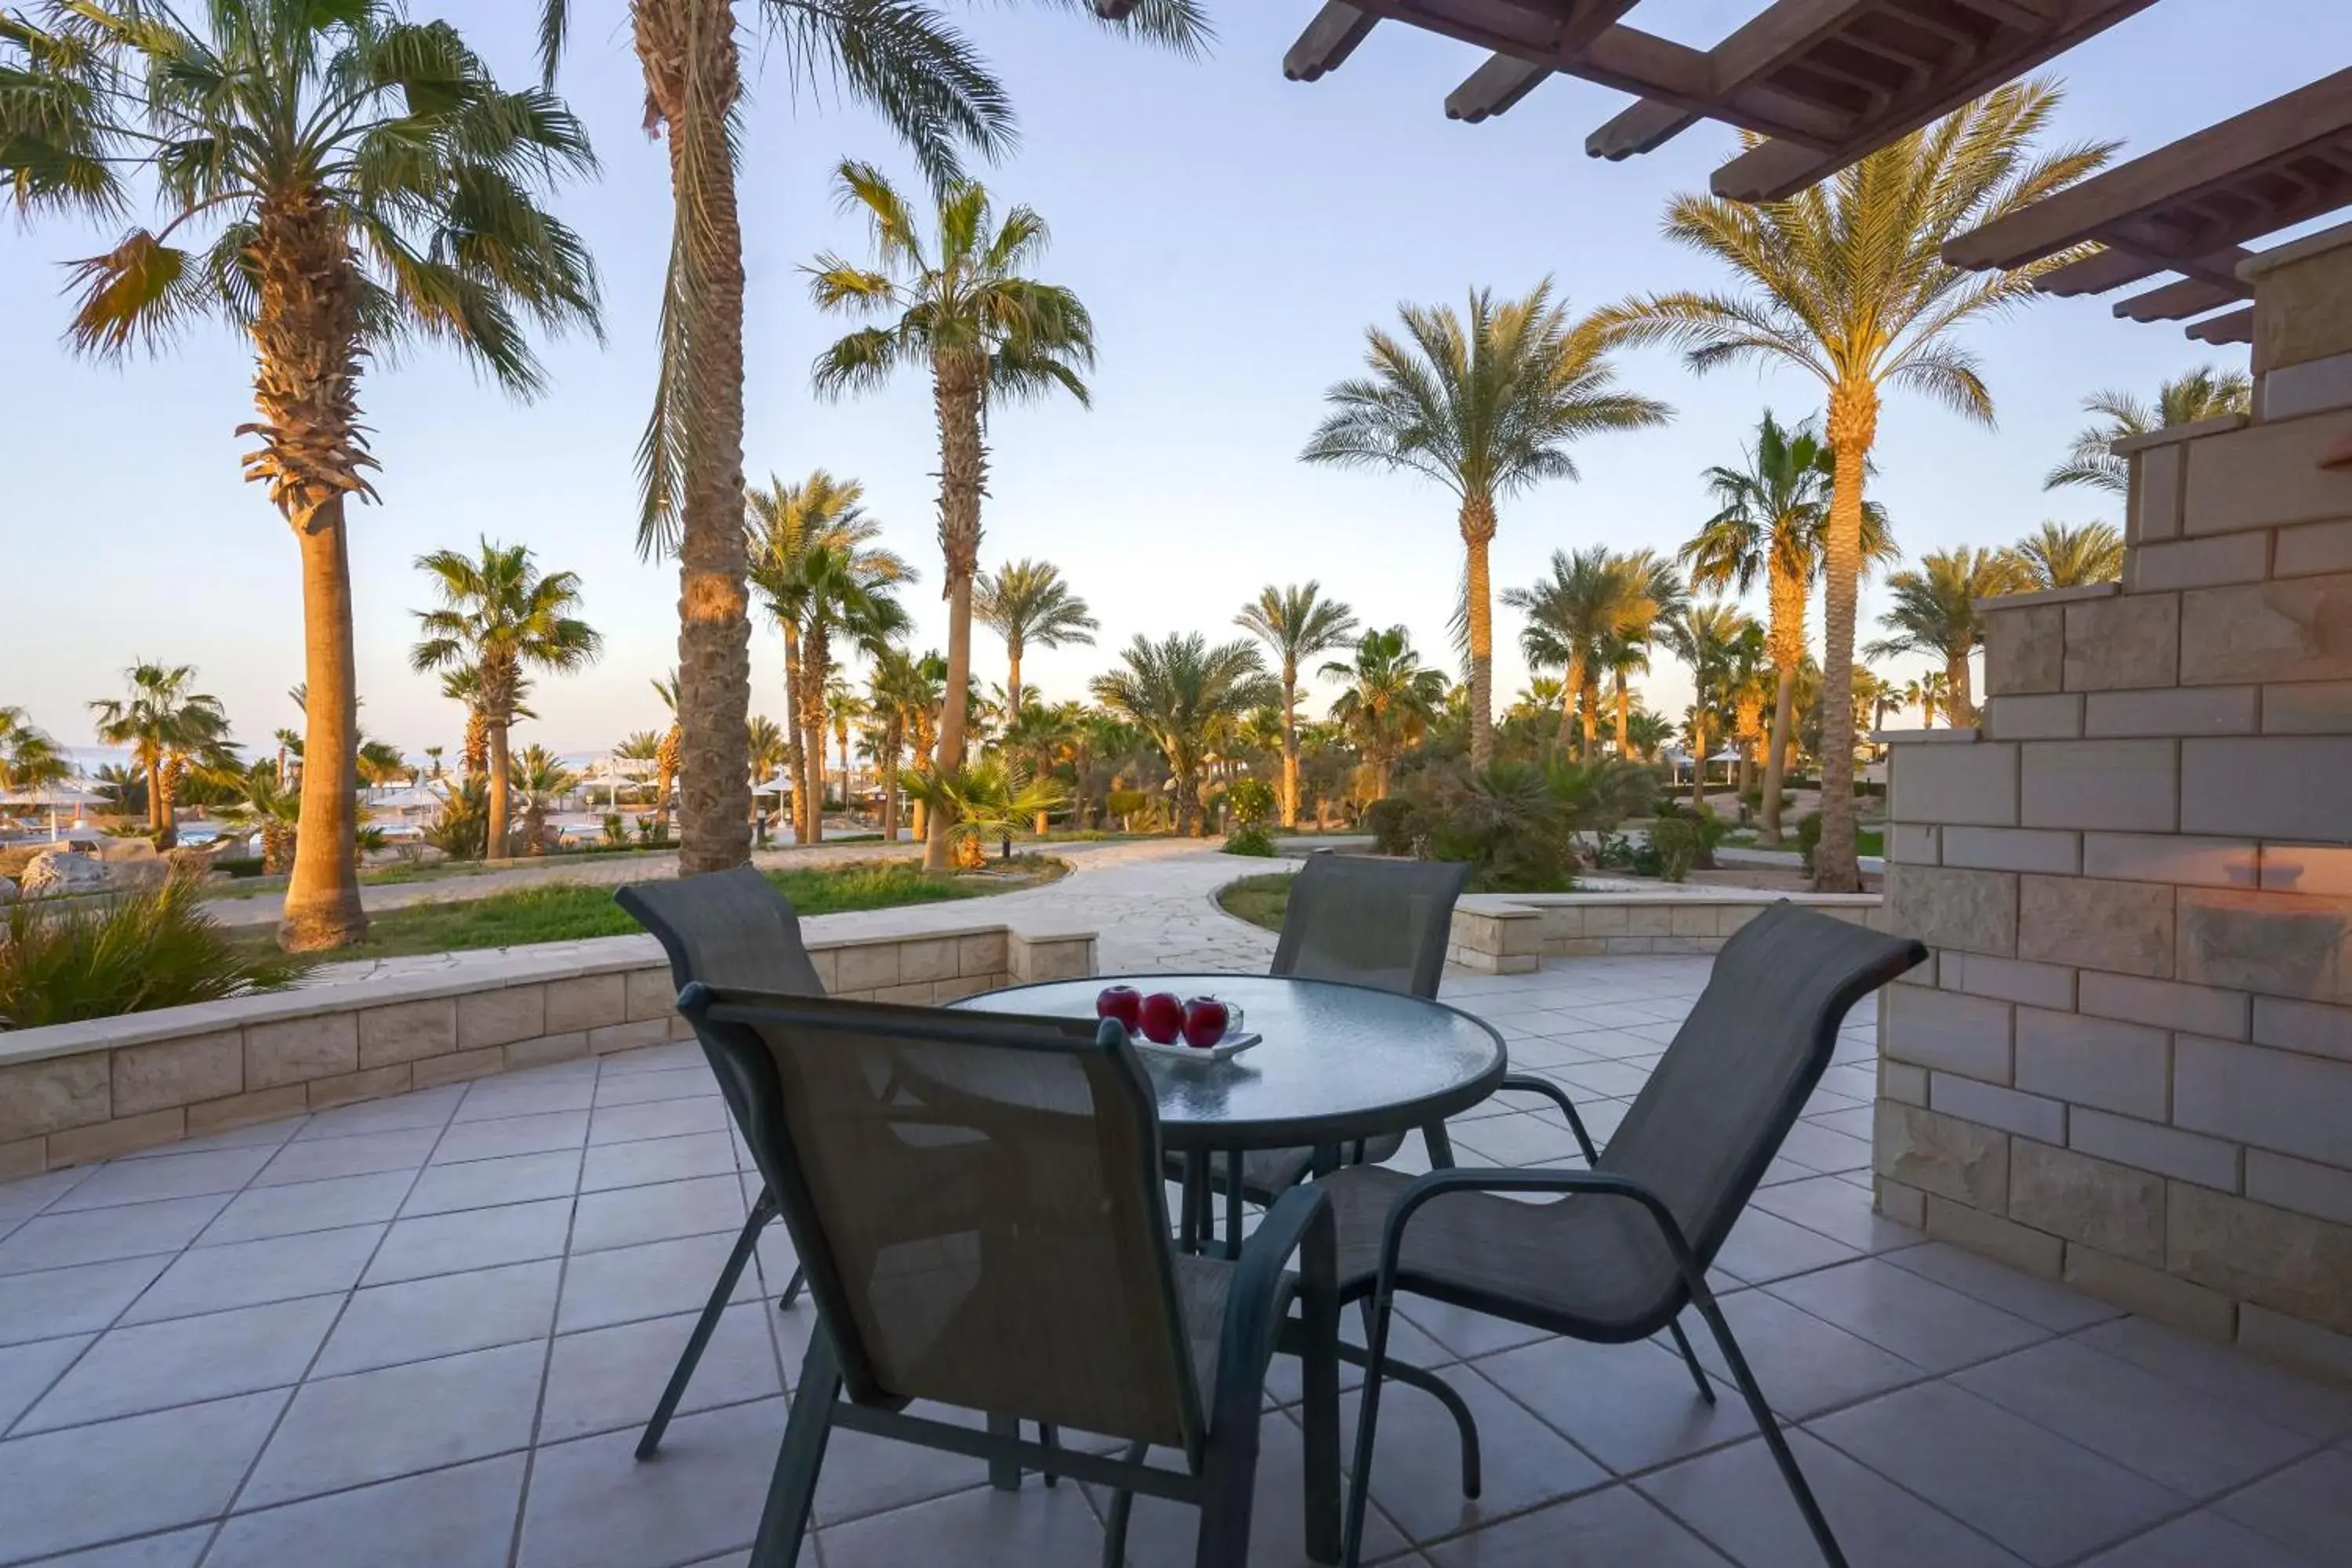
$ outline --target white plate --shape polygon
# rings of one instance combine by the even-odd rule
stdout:
[[[1129,1042],[1139,1054],[1171,1059],[1197,1062],[1225,1060],[1260,1043],[1262,1037],[1256,1032],[1230,1032],[1212,1047],[1194,1047],[1181,1041],[1165,1045],[1151,1040],[1138,1032],[1129,1032]]]

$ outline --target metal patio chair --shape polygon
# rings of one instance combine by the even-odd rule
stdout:
[[[782,994],[823,996],[824,988],[803,944],[793,906],[761,872],[748,866],[721,872],[623,886],[614,900],[659,941],[669,961],[674,985],[680,991],[694,983]],[[762,1232],[778,1215],[773,1194],[763,1189],[751,1209],[668,1384],[640,1440],[636,1457],[648,1458],[656,1449]],[[736,1102],[727,1074],[718,1072],[719,1083],[737,1127],[744,1125],[744,1108]],[[804,1270],[796,1268],[778,1305],[792,1308],[804,1284]]]
[[[1358,1563],[1393,1295],[1401,1289],[1591,1342],[1629,1342],[1673,1327],[1688,1305],[1708,1327],[1826,1563],[1842,1568],[1845,1560],[1706,1282],[1706,1273],[1832,1059],[1841,1023],[1854,1003],[1926,958],[1922,944],[1780,902],[1728,940],[1696,1005],[1608,1144],[1597,1156],[1567,1094],[1549,1085],[1591,1167],[1584,1170],[1436,1170],[1416,1179],[1372,1165],[1351,1166],[1313,1184],[1330,1194],[1339,1219],[1342,1295],[1370,1299],[1371,1331],[1349,1498],[1345,1562]],[[1559,1202],[1533,1205],[1501,1194],[1560,1194]],[[1692,1361],[1700,1396],[1713,1403],[1714,1389]]]
[[[1104,1562],[1118,1568],[1134,1492],[1199,1503],[1198,1568],[1227,1568],[1246,1560],[1267,1364],[1279,1343],[1304,1357],[1307,1551],[1318,1563],[1336,1561],[1339,1543],[1338,1312],[1329,1201],[1311,1185],[1284,1194],[1234,1260],[1179,1256],[1170,1244],[1154,1089],[1118,1025],[713,991],[696,984],[680,999],[744,1117],[747,1140],[804,1261],[819,1321],[802,1371],[751,1557],[752,1568],[785,1568],[798,1558],[831,1430],[837,1426],[986,1459],[997,1486],[1017,1488],[1024,1467],[1114,1489]],[[1118,1458],[1022,1440],[1023,1418],[1126,1440]],[[918,1399],[986,1414],[985,1431],[908,1410]],[[1176,1451],[1177,1465],[1145,1463],[1150,1446]]]

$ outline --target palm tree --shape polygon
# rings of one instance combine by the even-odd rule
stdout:
[[[574,614],[581,606],[580,578],[570,571],[541,574],[527,545],[496,545],[484,537],[475,556],[446,550],[418,556],[415,565],[430,578],[442,601],[437,608],[415,613],[423,637],[411,650],[411,667],[419,672],[464,668],[476,672],[477,698],[488,739],[487,854],[493,858],[506,854],[509,819],[509,737],[524,667],[556,674],[575,672],[593,663],[601,652],[602,636]]]
[[[1695,691],[1691,720],[1694,763],[1692,802],[1695,808],[1704,805],[1704,783],[1712,714],[1723,700],[1739,654],[1742,637],[1756,624],[1731,604],[1723,603],[1694,604],[1661,628],[1661,641],[1691,669]]]
[[[1019,758],[1034,778],[1048,782],[1060,768],[1074,763],[1081,742],[1084,710],[1077,702],[1045,703],[1031,702],[1008,724],[1000,742],[1003,752]],[[1037,816],[1033,830],[1042,836],[1050,825],[1042,811]]]
[[[896,843],[898,826],[900,758],[916,729],[918,714],[930,712],[938,699],[937,688],[928,679],[921,662],[901,647],[884,648],[870,660],[867,694],[870,710],[878,721],[878,742],[875,753],[876,771],[883,788],[882,829],[886,843]]]
[[[1766,710],[1772,702],[1778,684],[1764,628],[1750,619],[1734,645],[1724,681],[1723,697],[1732,712],[1732,734],[1741,752],[1736,795],[1744,797],[1755,774],[1755,764],[1770,741]]]
[[[749,857],[747,764],[741,750],[750,704],[748,561],[738,521],[742,500],[744,265],[736,181],[742,118],[742,38],[738,0],[632,0],[628,15],[646,85],[646,129],[667,138],[672,200],[672,244],[663,289],[656,393],[639,451],[643,500],[637,542],[642,554],[676,553],[680,570],[681,752],[686,768],[680,868],[688,875],[743,864]],[[955,176],[965,147],[994,159],[1012,146],[1013,116],[1007,92],[982,58],[930,0],[756,0],[762,38],[793,83],[837,90],[874,111],[907,144],[935,185]],[[1044,0],[1058,8],[1085,12],[1113,30],[1191,55],[1210,37],[1201,0],[1142,0],[1089,8],[1074,0]],[[572,0],[541,0],[541,58],[551,83],[570,30]]]
[[[2126,553],[2122,535],[2113,524],[2096,521],[2075,527],[2046,521],[2036,531],[2002,553],[2017,570],[2025,587],[2033,590],[2050,590],[2120,581]]]
[[[910,624],[894,589],[917,579],[915,571],[898,555],[876,544],[881,525],[862,509],[862,486],[816,471],[801,486],[786,486],[772,479],[769,491],[752,493],[750,511],[754,540],[751,579],[786,637],[787,715],[796,839],[805,843],[821,838],[826,695],[835,677],[835,639],[869,654],[887,646]]]
[[[1424,728],[1447,697],[1447,682],[1443,671],[1422,666],[1404,626],[1366,631],[1358,641],[1352,660],[1326,662],[1319,674],[1341,681],[1345,687],[1331,707],[1330,715],[1362,753],[1369,774],[1368,803],[1387,797],[1391,768],[1399,753],[1420,741]]]
[[[1780,840],[1780,791],[1792,731],[1796,673],[1807,654],[1807,604],[1821,571],[1835,464],[1834,455],[1806,423],[1788,432],[1766,411],[1743,468],[1710,468],[1705,476],[1719,509],[1680,552],[1695,587],[1718,593],[1728,587],[1746,595],[1761,577],[1768,584],[1769,655],[1775,676],[1771,732],[1765,758],[1762,826],[1768,844]],[[1897,555],[1882,510],[1875,502],[1864,502],[1862,570],[1890,562]]]
[[[1024,705],[1021,659],[1029,646],[1054,648],[1068,645],[1092,645],[1099,625],[1084,600],[1073,594],[1054,564],[1024,559],[977,580],[972,611],[1005,641],[1008,658],[1006,709],[1017,715]]]
[[[2152,406],[2124,389],[2104,389],[2084,399],[2081,406],[2099,419],[2078,433],[2069,447],[2067,458],[2045,477],[2045,489],[2077,485],[2101,490],[2121,499],[2128,494],[2129,461],[2109,451],[2112,442],[2220,416],[2250,413],[2252,383],[2246,373],[2203,367],[2163,382]]]
[[[1212,647],[1200,633],[1172,634],[1156,644],[1139,634],[1121,654],[1124,668],[1097,677],[1091,688],[1097,700],[1143,731],[1160,750],[1174,777],[1177,826],[1181,834],[1200,832],[1199,789],[1204,760],[1224,728],[1274,698],[1275,689],[1252,645],[1239,640]]]
[[[159,847],[168,848],[177,843],[173,795],[192,770],[240,773],[228,745],[229,722],[218,698],[193,689],[195,668],[143,661],[124,671],[130,690],[125,697],[97,700],[90,703],[100,741],[131,748],[133,763],[145,779],[149,827]]]
[[[1947,709],[1952,689],[1948,674],[1940,670],[1928,672],[1906,687],[1906,697],[1922,710],[1923,727],[1932,729],[1938,712]]]
[[[667,837],[671,808],[672,791],[680,775],[683,747],[681,671],[674,668],[667,676],[649,682],[671,717],[657,742],[654,756],[656,778],[655,815],[663,837]]]
[[[32,724],[24,708],[6,706],[0,708],[0,788],[12,793],[35,791],[69,777],[71,765],[50,736]]]
[[[1094,363],[1092,321],[1074,293],[1025,275],[1048,243],[1045,222],[1030,207],[1014,206],[998,223],[989,195],[980,184],[956,178],[941,186],[936,205],[937,246],[928,248],[913,210],[876,166],[845,160],[835,174],[841,203],[866,216],[879,267],[862,269],[828,252],[812,267],[812,294],[821,309],[886,320],[846,335],[819,355],[813,374],[817,392],[827,396],[879,387],[899,368],[917,366],[929,370],[940,428],[940,531],[950,613],[946,709],[940,721],[939,768],[960,769],[965,758],[972,600],[982,536],[981,504],[986,483],[988,416],[996,405],[1066,392],[1086,405],[1090,397],[1081,374]],[[926,844],[925,868],[941,871],[947,865],[946,822],[932,817]]]
[[[1559,742],[1563,753],[1569,749],[1575,719],[1581,717],[1585,751],[1589,753],[1596,743],[1598,680],[1605,658],[1612,654],[1631,668],[1630,649],[1620,651],[1612,642],[1632,643],[1656,620],[1660,606],[1651,592],[1650,561],[1595,546],[1572,552],[1554,551],[1549,577],[1529,587],[1506,589],[1502,603],[1528,616],[1521,637],[1522,651],[1531,668],[1561,668],[1568,698],[1561,713]]]
[[[1465,555],[1462,618],[1468,661],[1472,763],[1481,769],[1492,760],[1492,624],[1488,552],[1497,529],[1499,501],[1544,479],[1578,478],[1570,446],[1586,436],[1662,424],[1670,416],[1665,405],[1616,389],[1608,334],[1591,318],[1572,323],[1545,280],[1523,300],[1496,302],[1486,289],[1469,293],[1466,321],[1449,307],[1400,306],[1408,343],[1377,328],[1369,330],[1368,376],[1336,384],[1325,395],[1333,410],[1310,437],[1301,458],[1307,462],[1410,471],[1436,481],[1454,493]]]
[[[25,209],[69,209],[108,217],[133,205],[137,175],[147,172],[163,222],[132,229],[110,251],[75,265],[74,346],[106,359],[160,345],[199,315],[222,319],[254,342],[256,416],[246,476],[265,485],[300,549],[308,705],[308,753],[300,834],[278,938],[290,950],[339,947],[365,931],[354,869],[356,684],[345,502],[374,496],[359,399],[361,370],[423,340],[452,345],[514,395],[535,394],[544,380],[525,327],[594,326],[597,291],[585,246],[541,205],[558,184],[594,170],[587,142],[566,106],[546,90],[506,91],[447,23],[406,23],[390,0],[262,0],[178,9],[135,0],[93,0],[58,11],[55,32],[12,13],[0,32],[0,175]]]
[[[1965,547],[1924,555],[1916,569],[1893,574],[1886,585],[1895,597],[1893,606],[1881,616],[1881,623],[1896,635],[1866,647],[1864,656],[1874,660],[1907,654],[1925,653],[1942,659],[1947,687],[1943,701],[1951,727],[1967,729],[1976,723],[1968,657],[1984,639],[1974,601],[2021,591],[2028,581],[2021,567],[2002,552]],[[1824,735],[1837,733],[1825,723]]]
[[[526,854],[536,856],[544,853],[547,814],[557,807],[579,783],[579,776],[536,742],[512,757],[511,785],[521,805]]]
[[[1885,389],[1918,390],[1979,421],[1992,419],[1992,395],[1955,332],[1967,321],[2024,303],[2039,275],[2076,257],[2071,250],[2013,271],[1977,275],[1944,264],[1943,243],[2074,183],[2105,163],[2112,146],[2085,144],[2042,154],[2034,146],[2061,98],[2055,84],[2038,81],[2006,86],[1867,156],[1820,184],[1782,201],[1748,205],[1700,195],[1676,197],[1668,209],[1666,235],[1727,263],[1748,286],[1740,294],[1675,292],[1629,300],[1608,314],[1609,324],[1634,340],[1662,339],[1685,344],[1691,367],[1702,371],[1749,357],[1794,365],[1825,386],[1834,470],[1822,548],[1825,734],[1851,731],[1854,626],[1863,559],[1864,481]],[[1821,843],[1814,858],[1816,888],[1827,891],[1859,890],[1851,750],[1832,743],[1822,759]]]
[[[1276,658],[1281,692],[1282,736],[1282,769],[1279,821],[1286,829],[1297,826],[1299,802],[1299,747],[1297,709],[1299,670],[1306,660],[1346,645],[1357,626],[1356,616],[1346,603],[1322,597],[1319,582],[1311,579],[1303,584],[1268,585],[1235,616],[1235,624],[1259,639]]]

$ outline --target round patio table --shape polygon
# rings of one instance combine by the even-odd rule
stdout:
[[[1445,1119],[1487,1098],[1507,1074],[1507,1054],[1501,1037],[1483,1020],[1434,1000],[1342,983],[1266,975],[1175,973],[1093,976],[1016,986],[957,999],[947,1005],[968,1010],[1058,1017],[1093,1017],[1098,991],[1115,983],[1190,997],[1210,994],[1244,1010],[1244,1027],[1263,1037],[1259,1044],[1222,1061],[1181,1059],[1149,1051],[1139,1054],[1156,1089],[1164,1146],[1188,1158],[1184,1237],[1192,1243],[1207,1217],[1207,1157],[1221,1152],[1228,1156],[1228,1244],[1239,1244],[1240,1154],[1250,1150],[1313,1147],[1321,1169],[1336,1163],[1341,1146],[1419,1128],[1440,1129]]]

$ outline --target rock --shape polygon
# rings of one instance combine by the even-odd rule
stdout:
[[[151,862],[160,858],[159,852],[152,840],[142,836],[116,837],[109,836],[99,840],[97,853],[99,858],[110,865]]]
[[[103,891],[113,882],[106,864],[94,857],[72,851],[50,850],[37,856],[26,868],[20,883],[26,895],[55,896]]]
[[[0,877],[0,905],[5,905],[16,901],[19,895],[16,881],[7,878]]]

